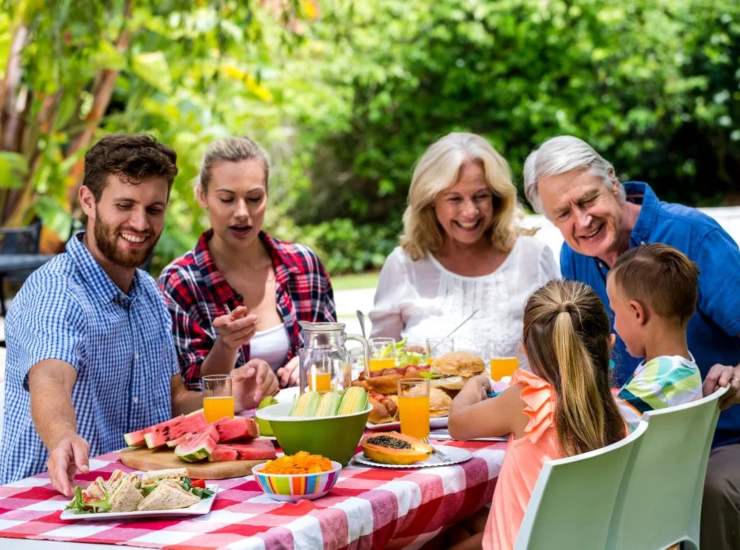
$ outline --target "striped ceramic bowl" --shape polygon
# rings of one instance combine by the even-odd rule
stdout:
[[[332,469],[326,472],[303,474],[285,474],[261,473],[265,463],[252,467],[252,473],[265,494],[276,500],[287,501],[296,501],[302,499],[314,499],[324,496],[335,484],[339,476],[342,466],[339,462],[331,461]]]

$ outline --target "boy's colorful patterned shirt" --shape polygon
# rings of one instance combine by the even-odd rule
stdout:
[[[664,408],[690,402],[702,397],[702,383],[699,370],[694,361],[680,356],[659,356],[638,365],[633,375],[621,389],[617,395],[628,407],[620,407],[630,428],[634,428],[645,411]]]

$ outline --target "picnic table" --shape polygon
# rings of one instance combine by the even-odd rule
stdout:
[[[113,522],[61,520],[59,516],[69,500],[55,491],[44,473],[0,487],[0,541],[15,545],[28,538],[19,548],[54,548],[57,544],[49,541],[62,541],[65,548],[78,547],[86,550],[103,545],[194,550],[216,548],[244,549],[297,548],[395,548],[421,545],[450,525],[471,514],[490,502],[503,459],[506,443],[486,441],[465,442],[445,441],[434,444],[462,447],[472,452],[474,458],[457,465],[418,469],[384,469],[360,466],[352,462],[342,470],[339,480],[328,495],[314,501],[304,500],[294,503],[277,502],[264,495],[252,476],[214,481],[220,489],[209,514],[190,518],[166,518]],[[77,475],[78,481],[93,481],[98,475],[106,479],[114,469],[130,470],[119,463],[116,452],[90,459],[90,473]]]

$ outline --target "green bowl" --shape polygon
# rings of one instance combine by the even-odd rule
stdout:
[[[280,446],[286,454],[293,454],[299,451],[304,451],[321,455],[345,465],[349,462],[364,431],[372,406],[368,405],[366,410],[348,415],[325,417],[292,417],[288,415],[293,404],[285,402],[256,410],[257,418],[269,421],[271,427]]]

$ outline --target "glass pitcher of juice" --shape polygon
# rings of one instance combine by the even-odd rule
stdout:
[[[367,340],[361,336],[345,334],[345,327],[344,323],[324,322],[313,322],[299,321],[302,331],[303,343],[299,351],[299,386],[301,394],[307,391],[316,391],[321,393],[329,391],[341,391],[351,385],[351,361],[344,343],[348,340],[361,342],[364,356],[364,365],[368,365],[369,350]]]

